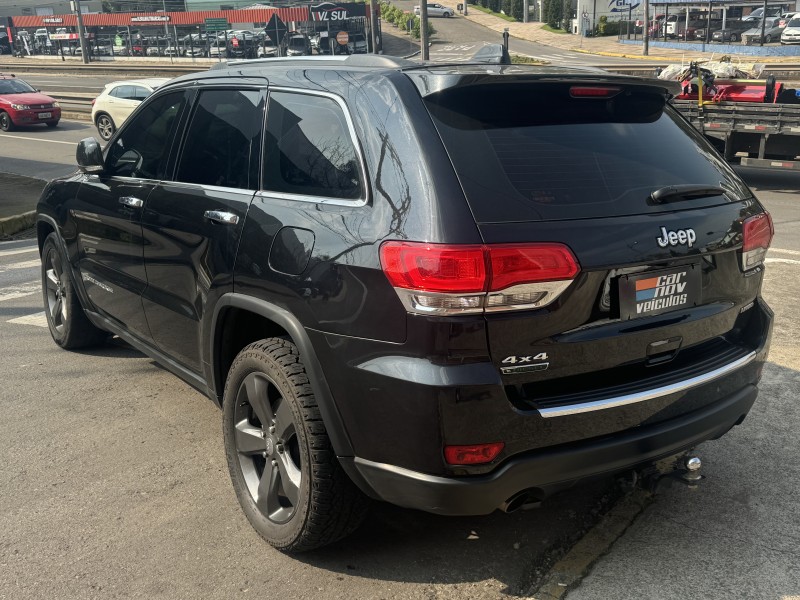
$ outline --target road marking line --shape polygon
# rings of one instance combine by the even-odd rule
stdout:
[[[51,143],[59,143],[74,146],[78,144],[75,142],[71,142],[55,140],[43,138],[36,138],[20,136],[14,135],[12,134],[9,139],[20,139],[24,140]]]
[[[21,262],[12,263],[8,265],[0,265],[0,273],[13,270],[34,268],[35,267],[39,267],[42,262],[38,259],[34,260]]]
[[[800,260],[789,259],[777,258],[766,258],[764,263],[780,263],[785,264],[800,265]]]
[[[0,251],[0,257],[10,256],[15,255],[34,252],[38,251],[38,247],[34,246],[34,247],[23,249],[16,249],[12,250]]]
[[[41,289],[41,284],[39,281],[35,281],[10,287],[0,291],[0,302],[12,300],[28,296],[34,294],[39,293]]]
[[[37,326],[39,327],[48,328],[47,318],[44,312],[27,315],[9,320],[8,323]]]
[[[769,252],[776,252],[782,254],[795,255],[800,256],[800,251],[791,250],[787,249],[774,248],[770,248]]]

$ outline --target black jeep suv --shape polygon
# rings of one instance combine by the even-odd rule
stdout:
[[[766,252],[774,232],[769,214],[716,151],[668,104],[675,84],[577,69],[491,65],[432,65],[370,55],[232,63],[174,80],[155,91],[102,149],[92,138],[81,141],[76,152],[80,172],[48,184],[37,209],[44,298],[52,337],[63,348],[78,348],[117,334],[222,405],[225,447],[234,489],[250,522],[269,543],[286,550],[307,550],[343,537],[359,523],[369,497],[440,514],[475,515],[516,508],[586,478],[644,467],[721,435],[744,419],[753,403],[769,343],[772,315],[760,294]]]

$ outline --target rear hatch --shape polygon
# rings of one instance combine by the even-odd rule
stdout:
[[[748,188],[702,137],[667,104],[666,83],[598,75],[502,76],[485,73],[481,75],[449,76],[447,84],[418,83],[487,246],[539,243],[562,245],[570,250],[580,272],[563,282],[546,282],[497,310],[486,309],[488,341],[493,362],[501,373],[510,397],[523,408],[545,409],[638,392],[681,382],[747,358],[761,341],[747,326],[748,311],[760,291],[761,259],[743,265],[743,223],[768,218]],[[538,306],[529,294],[542,289],[550,295]]]

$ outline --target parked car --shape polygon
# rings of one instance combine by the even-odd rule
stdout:
[[[348,48],[350,54],[366,54],[368,51],[368,45],[366,37],[363,33],[353,33],[349,35]]]
[[[779,27],[785,27],[789,24],[787,23],[794,18],[800,17],[800,12],[787,12],[780,15]]]
[[[144,100],[157,89],[169,80],[169,78],[150,78],[134,80],[118,81],[107,84],[99,96],[93,100],[91,117],[101,138],[106,141],[112,137],[116,130]]]
[[[12,54],[12,46],[9,40],[8,35],[4,32],[0,32],[0,55],[7,54]]]
[[[45,123],[50,129],[57,126],[61,117],[61,109],[59,104],[55,99],[40,92],[25,81],[14,76],[0,73],[0,130],[8,132],[19,126],[25,126]]]
[[[312,51],[310,40],[307,36],[301,33],[295,32],[287,34],[285,40],[287,56],[298,56],[311,55]]]
[[[759,7],[750,12],[750,13],[742,18],[743,21],[749,21],[751,22],[760,21],[764,13],[763,7]],[[775,6],[771,7],[768,7],[766,15],[769,17],[778,17],[782,14],[782,10],[780,6]]]
[[[272,57],[277,56],[278,50],[271,38],[265,35],[258,40],[258,47],[256,53],[257,57],[260,58]]]
[[[725,29],[717,29],[712,32],[711,37],[712,41],[719,42],[737,42],[741,40],[741,34],[752,27],[752,23],[738,20],[728,20],[725,24]]]
[[[787,25],[783,31],[780,38],[781,44],[800,44],[800,18],[796,17],[788,21]]]
[[[780,19],[777,17],[767,17],[763,35],[763,42],[768,44],[774,41],[780,40],[782,32],[784,28],[779,25]],[[762,26],[761,21],[757,21],[754,27],[742,33],[741,38],[743,44],[761,43],[762,39]]]
[[[256,36],[249,32],[246,33],[242,32],[229,37],[227,41],[227,56],[230,58],[238,58],[251,59],[257,56],[258,43]]]
[[[426,3],[427,9],[427,13],[429,17],[441,17],[448,18],[454,15],[453,10],[438,3]],[[420,5],[416,5],[413,10],[415,15],[419,16],[420,12]]]
[[[223,39],[216,39],[211,42],[208,52],[209,57],[214,58],[225,58],[228,56],[227,51],[227,42]]]
[[[754,402],[768,351],[773,315],[761,295],[766,255],[774,231],[770,216],[722,155],[669,104],[680,83],[577,69],[483,64],[434,65],[368,54],[334,61],[322,57],[226,64],[168,82],[148,98],[105,148],[90,138],[77,144],[79,173],[54,180],[44,189],[36,211],[45,314],[53,341],[66,350],[101,344],[113,333],[205,393],[222,407],[224,448],[234,489],[246,517],[265,540],[284,551],[310,550],[345,536],[360,523],[369,497],[439,514],[478,515],[519,509],[586,478],[647,468],[722,435],[744,420]]]

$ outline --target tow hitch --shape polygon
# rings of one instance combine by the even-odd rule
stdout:
[[[656,492],[659,486],[665,483],[669,484],[676,480],[692,488],[696,488],[704,477],[700,472],[702,465],[702,460],[691,452],[684,453],[666,458],[640,470],[631,472],[620,478],[623,486],[629,489],[638,486],[652,493]]]

